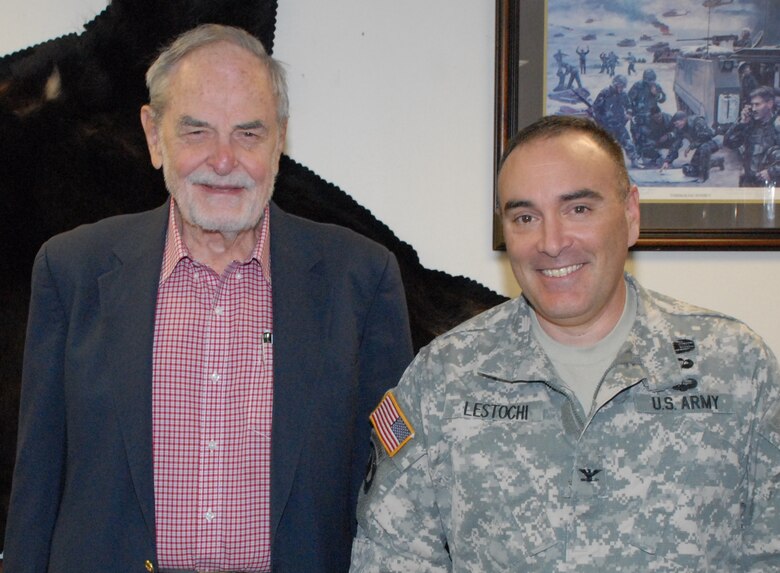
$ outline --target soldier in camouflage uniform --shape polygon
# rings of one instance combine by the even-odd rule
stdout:
[[[651,116],[654,110],[660,108],[660,104],[666,102],[666,95],[660,84],[656,82],[657,75],[653,69],[645,69],[642,79],[634,83],[628,92],[632,112],[631,129],[631,135],[638,153],[642,156],[642,150],[649,145]]]
[[[738,73],[740,80],[740,110],[744,110],[745,106],[750,106],[750,94],[760,86],[758,79],[754,73],[751,64],[747,62],[743,62],[738,67]]]
[[[523,295],[462,324],[424,348],[372,417],[374,452],[358,505],[358,533],[352,553],[352,572],[574,572],[578,573],[761,572],[780,571],[780,391],[776,359],[758,336],[737,320],[645,290],[623,270],[628,247],[638,239],[638,190],[630,185],[619,146],[594,123],[560,115],[538,121],[511,141],[499,174],[500,210],[509,257]]]
[[[585,49],[582,49],[578,46],[575,50],[579,58],[579,72],[584,75],[587,70],[587,56],[590,52],[588,45]]]
[[[593,118],[616,139],[625,150],[632,163],[632,167],[640,164],[637,152],[626,127],[626,123],[631,117],[632,109],[630,99],[625,92],[627,81],[624,75],[618,75],[613,78],[611,85],[601,91],[596,98],[592,106]]]
[[[662,111],[657,106],[651,112],[645,138],[643,138],[644,143],[642,147],[638,147],[637,151],[644,162],[645,166],[649,166],[661,167],[664,160],[661,150],[668,150],[676,139],[671,114]]]
[[[750,93],[750,104],[744,107],[739,121],[730,127],[724,137],[724,146],[733,149],[740,149],[742,156],[743,172],[740,178],[740,186],[746,187],[763,186],[777,183],[780,179],[780,167],[778,147],[780,146],[780,121],[774,109],[775,97],[774,89],[767,87],[760,87]]]
[[[689,163],[683,164],[683,172],[687,175],[696,178],[696,182],[702,183],[708,180],[712,159],[712,154],[719,149],[719,145],[714,139],[715,135],[703,116],[689,116],[684,112],[677,112],[672,117],[675,138],[665,159],[662,170],[668,169],[679,156],[679,152],[685,141],[688,141],[688,147],[685,152],[686,156],[690,151],[694,151]],[[723,162],[722,158],[717,162],[723,169]]]

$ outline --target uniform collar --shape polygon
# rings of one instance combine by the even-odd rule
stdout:
[[[626,272],[627,287],[635,290],[637,301],[637,314],[634,324],[613,365],[622,367],[619,375],[609,383],[617,386],[613,391],[619,391],[639,382],[644,382],[650,391],[659,391],[681,383],[684,378],[675,351],[676,338],[665,311],[657,302],[655,296],[641,286],[630,274]],[[497,324],[496,336],[491,338],[499,341],[494,351],[489,353],[479,369],[481,375],[507,382],[542,381],[554,387],[559,385],[552,365],[531,331],[531,308],[522,296],[509,303],[509,316]],[[510,327],[512,336],[497,332]]]

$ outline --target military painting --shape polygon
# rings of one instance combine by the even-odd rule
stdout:
[[[588,116],[603,126],[622,144],[631,176],[642,191],[644,226],[682,229],[700,224],[705,229],[738,228],[776,228],[774,189],[780,178],[780,3],[775,0],[647,0],[604,2],[600,0],[547,0],[546,18],[543,113]],[[733,205],[748,206],[735,215]]]

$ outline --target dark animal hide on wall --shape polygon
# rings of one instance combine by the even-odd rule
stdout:
[[[22,353],[29,292],[29,274],[35,253],[44,240],[59,232],[115,214],[145,210],[160,205],[167,196],[160,174],[151,167],[137,112],[147,97],[143,74],[160,47],[175,35],[200,23],[214,22],[240,26],[258,36],[270,50],[273,45],[277,1],[261,0],[116,0],[87,26],[84,33],[67,35],[0,59],[0,193],[4,210],[0,234],[0,274],[3,278],[0,305],[0,541],[4,534],[16,433]],[[401,266],[416,349],[460,322],[506,299],[469,279],[423,268],[414,250],[345,193],[285,155],[281,163],[274,199],[284,210],[312,219],[347,226],[385,245],[396,254]]]

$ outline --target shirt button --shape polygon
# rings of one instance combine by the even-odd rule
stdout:
[[[217,449],[218,445],[216,440],[211,440],[207,443],[207,447],[209,451],[213,451]]]
[[[213,383],[214,382],[215,383],[220,381],[221,380],[221,376],[219,373],[215,372],[214,371],[210,377]]]
[[[224,311],[223,307],[219,306],[214,308],[214,313],[218,316],[222,316]]]
[[[208,510],[204,515],[205,519],[209,522],[210,522],[215,518],[215,514],[210,510]]]
[[[235,276],[237,280],[243,279],[242,278],[242,273],[240,272],[236,272]]]

